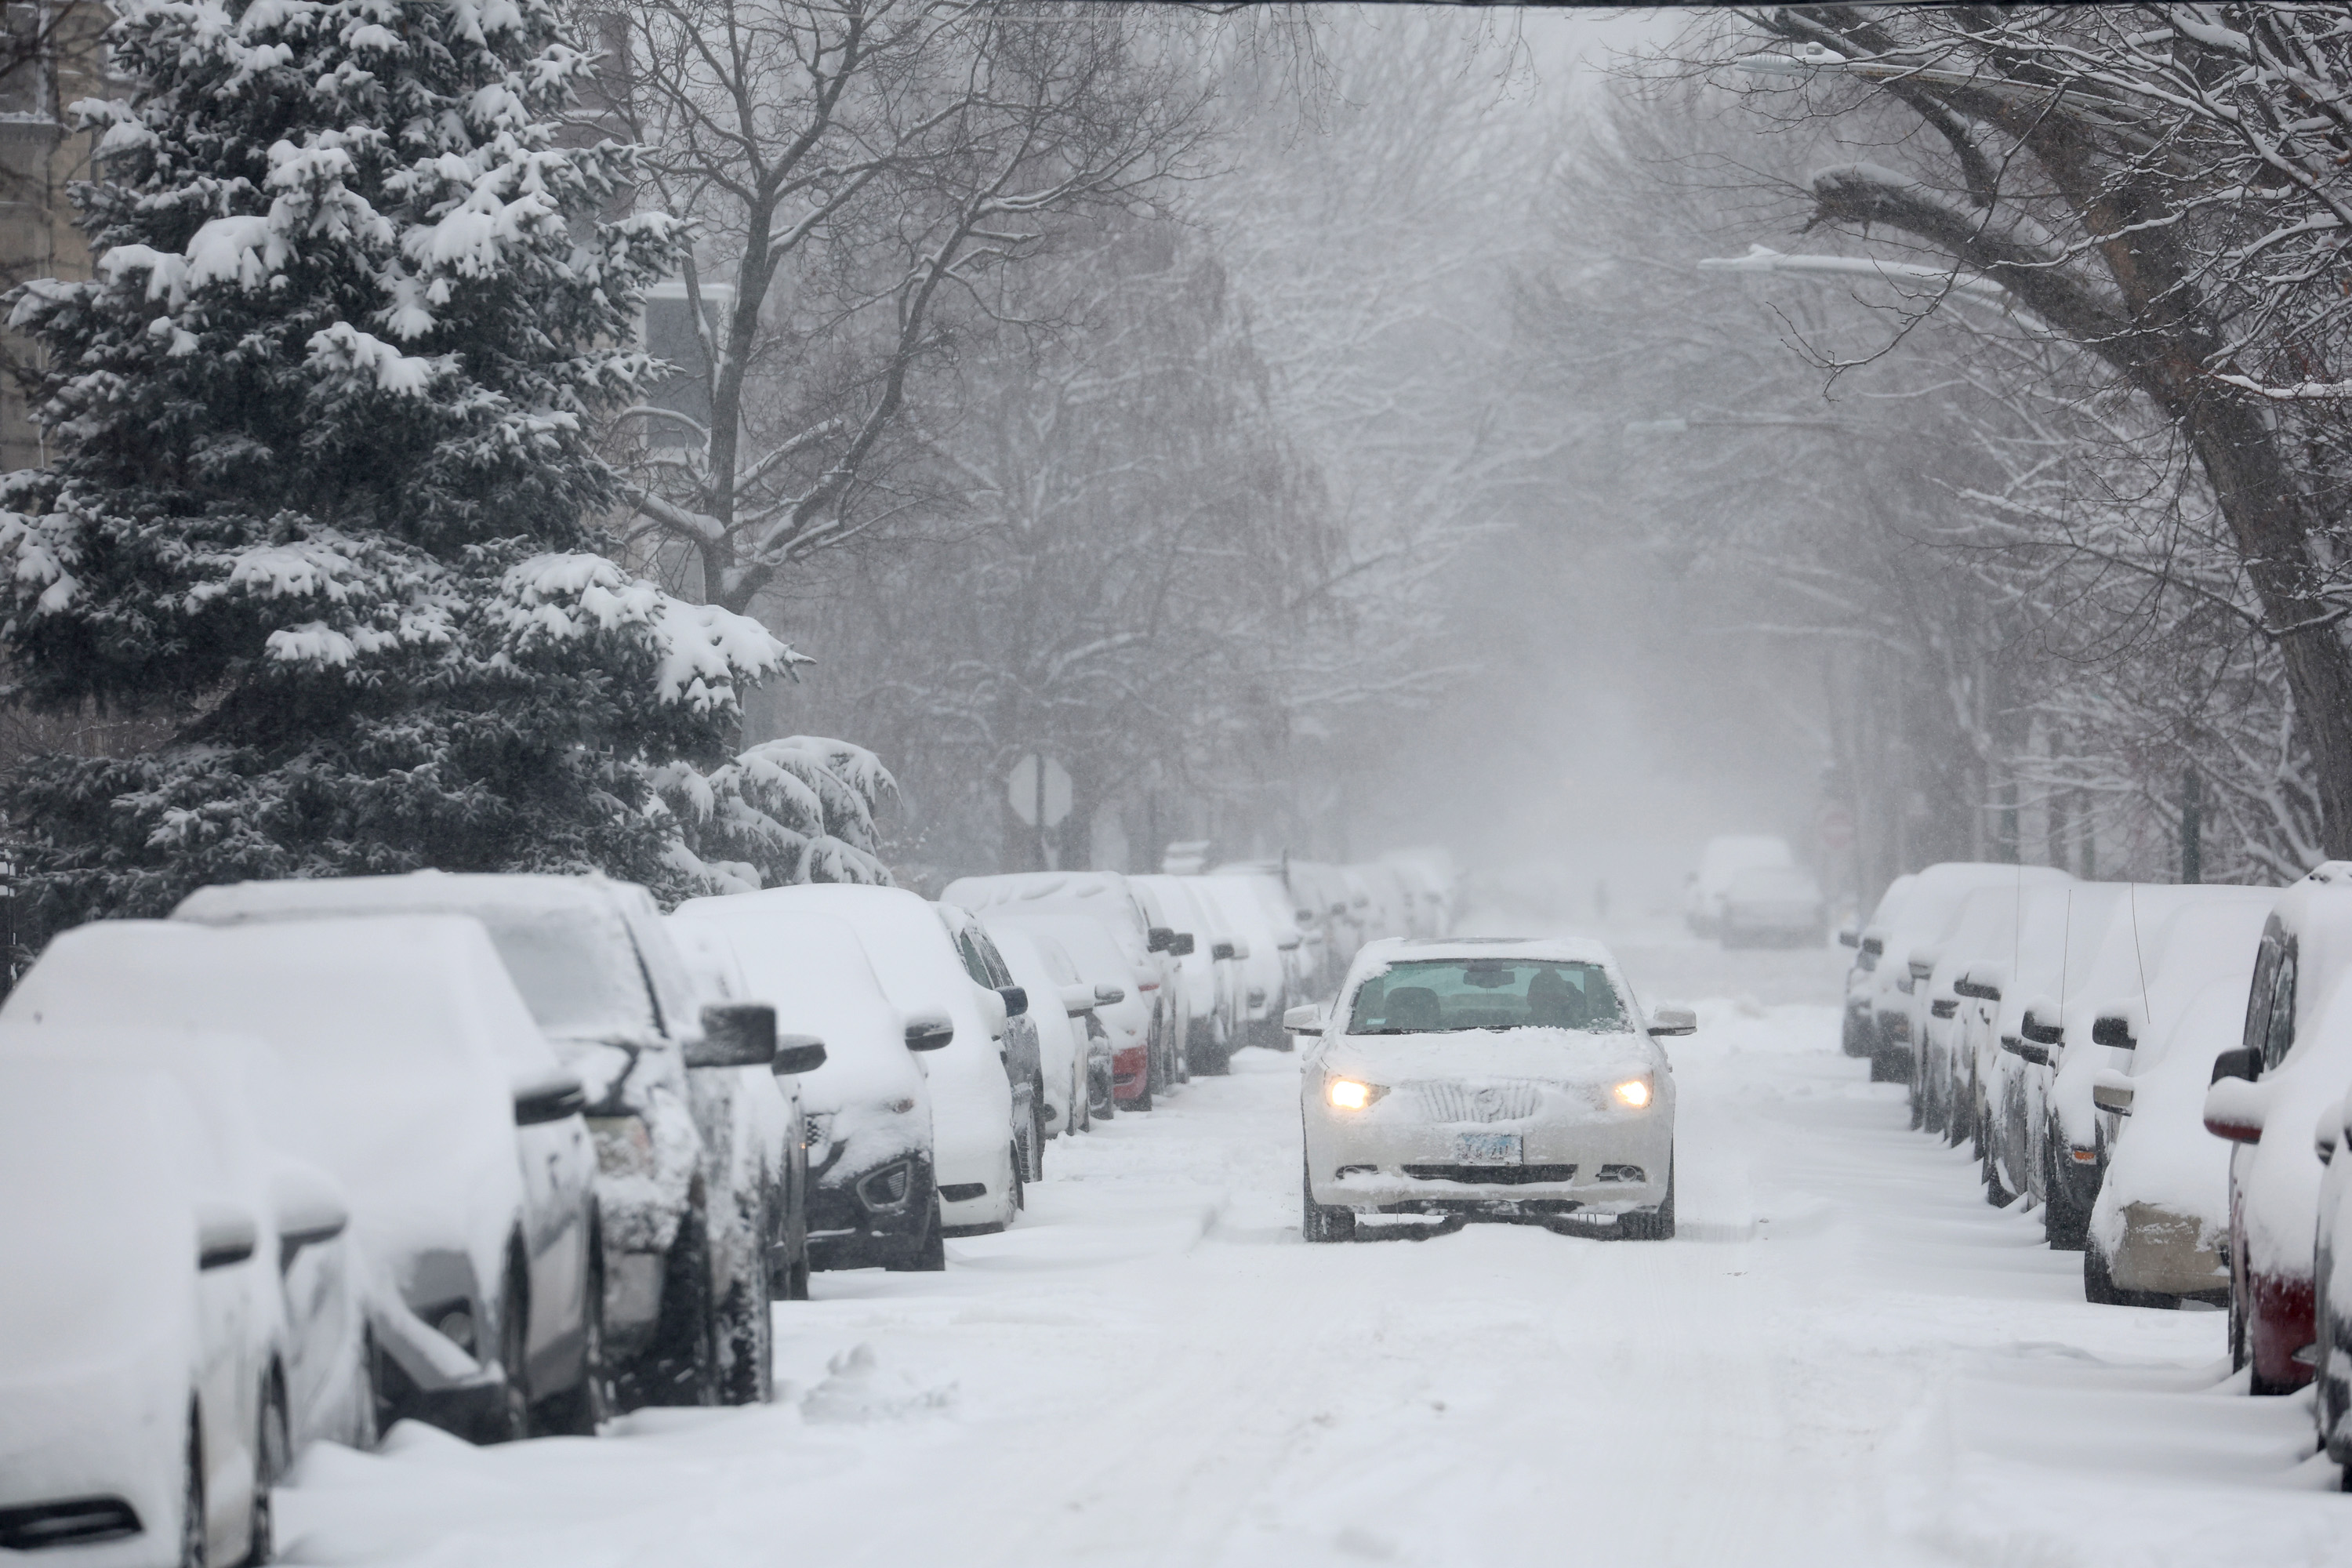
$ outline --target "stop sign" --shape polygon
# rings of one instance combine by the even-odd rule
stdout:
[[[1817,825],[1817,837],[1822,847],[1831,852],[1842,851],[1851,847],[1854,839],[1854,826],[1852,816],[1843,805],[1832,804],[1824,806],[1820,814]]]

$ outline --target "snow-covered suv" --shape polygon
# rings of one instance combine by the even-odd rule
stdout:
[[[734,1060],[735,1039],[764,1033],[772,1051],[772,1010],[762,1005],[705,1009],[654,902],[644,888],[595,876],[454,874],[428,871],[395,876],[250,882],[200,889],[180,904],[173,918],[218,925],[400,911],[470,914],[481,921],[541,1028],[584,1086],[598,1161],[596,1184],[604,1266],[604,1336],[624,1405],[764,1402],[771,1300],[788,1296],[806,1279],[805,1161],[790,1110],[761,1060]]]

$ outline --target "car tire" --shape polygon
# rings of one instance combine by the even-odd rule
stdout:
[[[2123,1297],[2114,1283],[2110,1265],[2095,1240],[2085,1247],[2083,1266],[2084,1291],[2086,1301],[2093,1304],[2117,1306],[2124,1305]]]
[[[1302,1238],[1309,1243],[1323,1244],[1353,1241],[1356,1232],[1355,1215],[1349,1209],[1319,1205],[1314,1197],[1309,1174],[1302,1158]]]
[[[1045,1115],[1047,1105],[1045,1087],[1042,1079],[1035,1083],[1033,1090],[1030,1133],[1029,1163],[1024,1174],[1026,1182],[1041,1182],[1044,1178],[1043,1167],[1046,1151],[1047,1136]]]
[[[767,1404],[772,1389],[773,1331],[769,1258],[764,1238],[772,1230],[764,1221],[745,1250],[746,1263],[730,1281],[725,1300],[721,1302],[716,1331],[716,1348],[719,1351],[718,1374],[719,1404],[736,1406]]]
[[[1141,1093],[1127,1104],[1126,1109],[1131,1111],[1147,1112],[1152,1110],[1154,1104],[1154,1093],[1153,1074],[1148,1058],[1144,1086]]]
[[[901,1258],[886,1265],[890,1271],[939,1272],[945,1269],[946,1264],[942,1229],[938,1204],[935,1198],[929,1209],[924,1231],[907,1249]]]
[[[541,1429],[552,1435],[595,1436],[603,1422],[619,1414],[619,1403],[603,1333],[604,1279],[601,1244],[593,1244],[583,1283],[582,1359],[579,1382],[572,1388],[548,1400],[540,1413]]]
[[[698,1205],[686,1212],[666,1259],[659,1311],[651,1341],[639,1354],[632,1370],[633,1389],[625,1395],[632,1405],[706,1406],[716,1405],[719,1398],[707,1221]]]
[[[292,1462],[290,1429],[282,1384],[274,1373],[266,1383],[261,1394],[255,1452],[256,1473],[251,1497],[247,1556],[242,1560],[247,1568],[260,1568],[275,1556],[274,1489],[290,1469]]]
[[[1675,1200],[1676,1184],[1675,1166],[1670,1157],[1668,1184],[1665,1196],[1655,1209],[1631,1213],[1620,1219],[1615,1232],[1621,1238],[1630,1240],[1672,1240],[1676,1235]]]
[[[2088,1246],[2089,1212],[2068,1198],[2056,1156],[2061,1142],[2054,1129],[2045,1138],[2045,1185],[2047,1193],[2043,1214],[2046,1244],[2055,1250],[2085,1250]]]
[[[205,1475],[199,1406],[192,1400],[189,1409],[187,1438],[184,1451],[183,1510],[178,1557],[179,1568],[206,1568],[209,1553]]]
[[[485,1443],[499,1443],[524,1440],[532,1435],[528,1369],[529,1305],[520,1259],[509,1255],[507,1278],[499,1304],[499,1354],[502,1379],[498,1404],[490,1415]]]

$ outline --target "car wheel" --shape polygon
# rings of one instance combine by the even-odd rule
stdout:
[[[1320,1244],[1350,1241],[1355,1237],[1355,1216],[1353,1212],[1341,1207],[1322,1205],[1314,1197],[1309,1175],[1302,1157],[1302,1237],[1307,1242]]]
[[[1045,1121],[1046,1100],[1044,1083],[1040,1080],[1035,1085],[1033,1091],[1030,1132],[1029,1164],[1024,1178],[1030,1183],[1044,1180],[1043,1163],[1045,1156],[1047,1139]]]
[[[269,1563],[275,1555],[275,1541],[273,1489],[292,1466],[290,1433],[282,1388],[274,1375],[263,1387],[255,1453],[256,1473],[251,1500],[247,1551],[244,1563],[252,1568]]]
[[[1028,1167],[1028,1160],[1019,1142],[1008,1145],[1009,1162],[1008,1186],[1009,1206],[1005,1221],[1009,1225],[1015,1216],[1025,1209],[1025,1172]]]
[[[2123,1296],[2115,1284],[2108,1261],[2094,1240],[2086,1246],[2084,1256],[2083,1273],[2085,1300],[2093,1304],[2119,1306],[2125,1304]]]
[[[1669,1173],[1666,1194],[1655,1210],[1632,1212],[1619,1220],[1616,1230],[1621,1238],[1631,1240],[1671,1240],[1676,1236],[1675,1198],[1676,1186],[1675,1167],[1670,1156]]]
[[[2063,1182],[2063,1173],[2056,1160],[2062,1142],[2054,1128],[2045,1138],[2045,1184],[2047,1194],[2044,1209],[2045,1241],[2055,1250],[2084,1250],[2087,1246],[2088,1212],[2071,1199]]]
[[[593,1436],[604,1421],[619,1414],[619,1403],[603,1333],[604,1282],[601,1245],[593,1245],[583,1281],[582,1359],[580,1379],[573,1388],[551,1398],[541,1409],[543,1429],[554,1434]]]
[[[677,1406],[712,1405],[719,1400],[707,1220],[698,1207],[690,1207],[683,1217],[665,1262],[660,1309],[651,1341],[636,1360],[628,1396],[634,1405]]]
[[[181,1568],[205,1568],[209,1555],[204,1458],[199,1410],[192,1401],[189,1413],[187,1438],[184,1457],[183,1514],[178,1561]]]
[[[508,1278],[499,1303],[499,1353],[502,1379],[499,1401],[486,1441],[495,1443],[522,1440],[531,1436],[528,1364],[528,1303],[519,1260],[509,1257]]]
[[[730,1281],[717,1326],[717,1346],[719,1352],[719,1402],[731,1406],[767,1403],[772,1385],[772,1319],[769,1258],[764,1239],[772,1228],[763,1223],[744,1252],[745,1262]]]
[[[946,1265],[942,1225],[936,1198],[931,1207],[925,1233],[911,1253],[909,1266],[914,1271],[931,1272],[944,1271]]]

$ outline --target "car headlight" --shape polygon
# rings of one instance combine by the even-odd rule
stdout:
[[[1327,1080],[1324,1092],[1327,1103],[1334,1109],[1349,1111],[1363,1110],[1390,1092],[1387,1088],[1349,1079],[1334,1077]]]
[[[1645,1077],[1619,1081],[1612,1089],[1612,1096],[1619,1104],[1633,1110],[1645,1109],[1652,1101],[1654,1092],[1652,1084]]]

